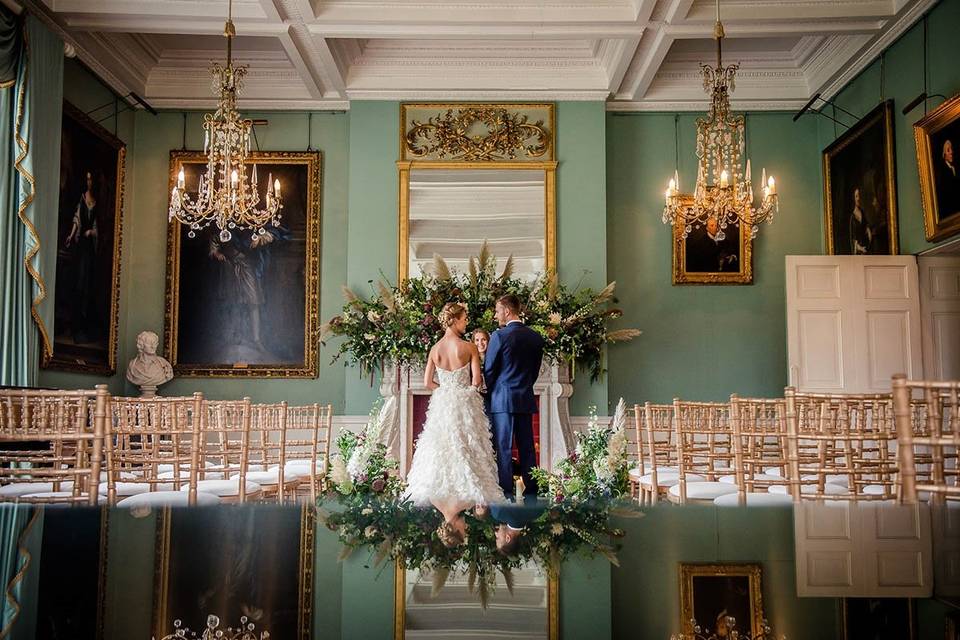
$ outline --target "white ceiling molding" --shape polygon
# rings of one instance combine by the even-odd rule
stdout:
[[[442,0],[234,0],[238,60],[251,66],[239,104],[245,109],[280,109],[343,110],[351,100],[606,100],[610,111],[702,110],[708,101],[700,85],[699,62],[713,62],[711,38],[715,13],[713,0]],[[935,4],[934,0],[723,0],[721,8],[726,34],[723,60],[742,64],[732,102],[737,109],[774,110],[799,108],[817,91],[831,97]],[[77,50],[78,57],[121,96],[133,91],[158,108],[207,108],[215,103],[207,71],[211,60],[223,58],[222,37],[225,0],[22,0]]]

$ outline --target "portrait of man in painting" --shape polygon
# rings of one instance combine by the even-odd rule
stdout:
[[[699,624],[706,637],[720,639],[734,637],[734,630],[741,635],[746,634],[754,635],[761,626],[763,618],[760,588],[760,565],[753,564],[737,565],[691,565],[685,564],[680,566],[681,592],[681,622],[689,626],[691,618]]]
[[[313,563],[313,513],[305,506],[301,509],[279,508],[275,509],[215,510],[172,509],[158,518],[159,542],[157,546],[158,580],[155,586],[155,638],[174,632],[173,621],[177,620],[199,634],[205,628],[208,615],[215,615],[221,620],[220,628],[238,627],[243,615],[256,626],[257,637],[263,632],[269,632],[271,638],[308,639],[310,635],[312,585],[305,583],[313,575],[300,569]]]
[[[748,284],[752,282],[752,244],[750,230],[741,235],[740,224],[728,224],[726,228],[721,228],[717,219],[711,217],[706,220],[705,224],[696,224],[690,229],[690,233],[684,238],[685,224],[680,220],[673,226],[673,284]]]
[[[892,130],[892,103],[888,102],[878,107],[842,135],[824,151],[824,159],[826,228],[828,253],[835,255],[874,255],[895,254],[897,250],[897,225]]]
[[[116,333],[125,146],[120,140],[68,103],[64,103],[62,127],[56,275],[54,299],[53,354],[44,360],[44,367],[110,374],[115,370]]]
[[[955,96],[933,110],[914,125],[914,132],[917,149],[924,214],[925,236],[928,241],[938,241],[952,236],[960,232],[960,96]]]
[[[312,340],[318,282],[319,220],[319,157],[317,153],[301,154],[282,154],[284,158],[261,155],[256,159],[261,191],[276,179],[281,185],[283,208],[279,225],[268,225],[263,232],[232,228],[230,240],[223,241],[215,224],[196,232],[177,222],[171,223],[169,247],[167,351],[178,375],[286,375],[304,377],[315,375],[316,346]],[[201,171],[206,167],[194,158],[176,158],[171,161],[171,171],[177,172],[182,162],[187,191],[196,190]]]

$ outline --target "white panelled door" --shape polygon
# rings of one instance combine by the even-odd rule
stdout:
[[[918,260],[922,331],[923,337],[923,359],[925,378],[932,380],[960,380],[960,257],[920,256]]]
[[[923,375],[917,263],[914,256],[786,256],[788,367],[790,384],[802,391],[862,393],[889,392],[891,375],[905,372],[909,378],[918,379]]]

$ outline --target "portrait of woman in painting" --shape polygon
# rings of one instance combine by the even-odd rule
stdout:
[[[168,247],[167,310],[166,352],[178,375],[293,375],[305,377],[315,374],[315,341],[306,339],[315,316],[310,309],[316,304],[319,227],[319,154],[287,154],[260,154],[256,160],[261,181],[261,198],[265,197],[266,185],[278,180],[282,187],[283,206],[279,222],[256,230],[233,228],[228,239],[222,239],[215,224],[196,232],[177,222],[170,223]],[[170,170],[176,175],[182,165],[187,193],[195,192],[206,163],[200,155],[173,151]]]
[[[53,355],[45,359],[44,367],[110,373],[115,369],[116,312],[120,254],[119,250],[125,149],[121,141],[65,102],[63,115],[58,230],[57,262],[54,301]]]
[[[885,255],[896,254],[898,249],[892,130],[892,106],[889,102],[880,105],[852,127],[823,151],[825,183],[826,244],[831,255]]]

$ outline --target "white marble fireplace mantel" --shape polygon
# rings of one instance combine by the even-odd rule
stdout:
[[[544,362],[534,389],[540,403],[540,452],[541,466],[550,470],[556,461],[568,455],[575,447],[574,430],[569,413],[569,399],[573,391],[567,365],[552,365]],[[397,452],[403,476],[411,464],[413,452],[413,396],[418,395],[430,395],[430,391],[423,385],[423,369],[417,368],[408,370],[395,367],[384,372],[380,388],[381,394],[385,399],[396,395],[399,409],[400,435]]]

